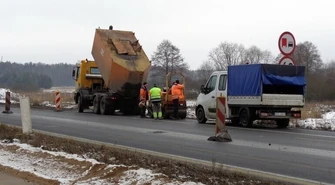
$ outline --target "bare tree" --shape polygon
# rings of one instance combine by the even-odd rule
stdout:
[[[164,40],[158,45],[157,49],[152,56],[152,61],[153,65],[160,67],[164,69],[164,74],[167,74],[168,72],[183,71],[187,70],[188,69],[188,65],[184,60],[184,59],[180,53],[180,49],[175,46],[168,40]]]
[[[266,50],[262,51],[261,49],[256,46],[252,46],[246,50],[245,55],[245,60],[248,61],[249,64],[255,64],[264,63],[262,64],[269,63],[273,63],[274,59],[274,58],[270,51]]]
[[[264,63],[269,64],[275,63],[275,58],[271,52],[267,50],[263,50],[265,51],[262,51],[262,59],[260,63]]]
[[[292,59],[295,61],[296,65],[302,65],[306,66],[306,76],[307,74],[307,77],[310,72],[314,72],[322,66],[322,62],[321,57],[317,48],[314,44],[308,41],[304,41],[306,42],[300,43],[298,44],[292,56]]]
[[[184,72],[189,68],[188,64],[184,61],[184,59],[180,53],[180,49],[175,46],[168,40],[163,40],[157,47],[157,49],[152,56],[152,64],[157,67],[157,71],[160,73],[156,74],[164,77],[167,73],[172,72],[172,73],[177,72]]]
[[[319,88],[317,89],[322,92],[322,96],[323,100],[334,100],[335,98],[335,86],[333,85],[335,80],[335,60],[330,61],[330,62],[323,65],[321,70],[317,70],[321,72],[317,72],[320,74],[321,74],[323,78],[319,78],[317,79],[319,83]],[[320,83],[323,83],[323,86],[320,86]]]
[[[245,51],[243,46],[235,43],[223,42],[219,44],[219,46],[210,51],[208,61],[212,63],[214,66],[216,70],[226,70],[228,66],[233,65],[237,65],[241,63],[243,59],[244,53]]]
[[[198,70],[197,74],[198,74],[197,78],[199,82],[199,83],[204,84],[205,84],[208,78],[209,78],[213,71],[215,71],[214,64],[213,66],[212,62],[208,61],[204,61],[201,65],[199,69]]]
[[[245,53],[246,60],[247,60],[249,64],[256,64],[260,63],[260,62],[262,58],[262,52],[259,48],[255,46],[252,46],[246,50],[246,55]]]

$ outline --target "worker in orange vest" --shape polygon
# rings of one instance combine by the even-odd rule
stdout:
[[[147,88],[147,82],[144,82],[140,90],[140,101],[143,102],[144,102],[144,106],[141,106],[141,111],[140,116],[141,118],[145,118],[147,116],[145,116],[147,101],[149,98],[149,96]]]
[[[171,92],[173,104],[174,109],[173,114],[171,117],[171,119],[179,119],[178,115],[179,105],[179,99],[183,97],[183,95],[184,85],[180,84],[179,85],[179,80],[176,80],[174,84],[171,89]]]

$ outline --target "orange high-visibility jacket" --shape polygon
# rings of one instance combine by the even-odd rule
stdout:
[[[142,100],[147,101],[148,99],[148,91],[145,87],[141,87],[140,92],[140,100]]]
[[[176,84],[172,86],[171,91],[172,99],[183,98],[184,95],[183,94],[184,85],[180,84]]]

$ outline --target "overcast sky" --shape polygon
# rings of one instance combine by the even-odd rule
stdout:
[[[281,32],[288,31],[293,33],[297,42],[310,41],[317,45],[324,62],[335,59],[335,0],[329,0],[205,0],[89,0],[8,0],[0,0],[0,57],[3,56],[3,61],[13,61],[21,63],[28,62],[34,62],[57,63],[62,62],[75,64],[78,60],[87,58],[92,60],[91,51],[95,28],[99,27],[106,28],[110,25],[117,29],[134,31],[145,51],[150,59],[158,44],[164,39],[168,39],[181,50],[183,56],[193,70],[198,68],[202,61],[206,60],[209,51],[223,41],[241,43],[247,47],[255,45],[264,50],[270,50],[275,57],[279,52],[277,42]]]

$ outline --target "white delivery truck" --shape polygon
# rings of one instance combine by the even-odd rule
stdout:
[[[252,64],[250,65],[241,65],[229,66],[227,71],[216,71],[211,74],[206,84],[201,86],[200,94],[198,95],[196,105],[196,116],[199,123],[206,123],[207,120],[216,118],[216,97],[221,96],[226,97],[225,114],[226,119],[230,119],[233,124],[239,124],[245,127],[251,127],[254,120],[275,120],[278,126],[282,128],[289,125],[290,118],[301,119],[301,112],[298,110],[295,111],[291,108],[300,108],[304,106],[305,100],[305,88],[306,84],[305,75],[305,67],[301,66],[266,64]]]

